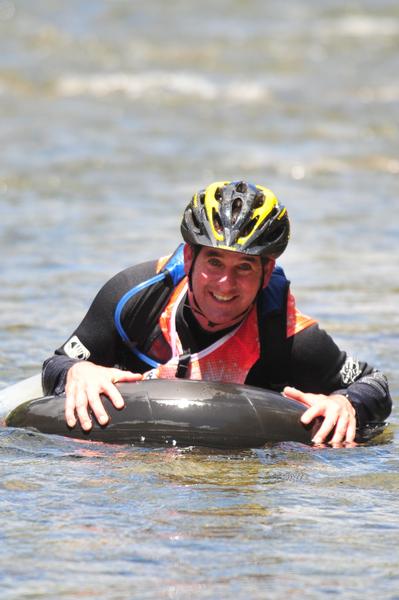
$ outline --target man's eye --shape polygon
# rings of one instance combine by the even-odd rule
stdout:
[[[238,268],[242,271],[250,271],[252,270],[252,266],[248,263],[242,263],[244,264],[240,264]]]
[[[217,259],[216,258],[212,258],[208,260],[209,265],[210,265],[214,267],[219,267],[221,266],[221,262]]]

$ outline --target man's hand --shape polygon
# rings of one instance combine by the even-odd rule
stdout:
[[[69,427],[74,427],[78,419],[84,431],[90,431],[92,424],[87,408],[91,409],[100,425],[105,425],[109,419],[101,400],[100,393],[108,396],[115,408],[121,409],[124,405],[123,398],[114,383],[125,381],[137,381],[142,379],[142,375],[114,368],[103,367],[87,361],[79,361],[70,368],[67,375],[65,390],[66,395],[65,410],[65,418]]]
[[[305,393],[291,387],[285,387],[282,394],[287,397],[298,401],[309,407],[301,417],[302,424],[308,424],[314,419],[318,417],[323,417],[324,419],[322,424],[312,440],[313,443],[318,444],[324,443],[331,432],[334,432],[332,438],[327,442],[334,446],[339,446],[344,443],[351,444],[354,442],[356,433],[356,418],[355,409],[346,397],[338,394],[329,396],[319,394]]]

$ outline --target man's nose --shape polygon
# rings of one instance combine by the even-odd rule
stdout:
[[[229,270],[225,270],[223,274],[219,277],[218,281],[219,285],[220,285],[226,288],[230,287],[235,285],[236,277],[234,270],[230,269]]]

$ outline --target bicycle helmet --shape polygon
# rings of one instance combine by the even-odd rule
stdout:
[[[233,182],[223,181],[210,184],[207,188],[196,193],[184,211],[181,227],[181,232],[184,240],[191,245],[214,247],[262,257],[275,259],[283,253],[288,243],[290,228],[286,208],[279,204],[277,199],[269,189],[243,181]]]

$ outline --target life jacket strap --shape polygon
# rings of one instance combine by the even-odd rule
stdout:
[[[191,354],[190,349],[186,350],[179,356],[178,363],[175,376],[180,379],[182,379],[186,378],[187,373],[191,358]]]

